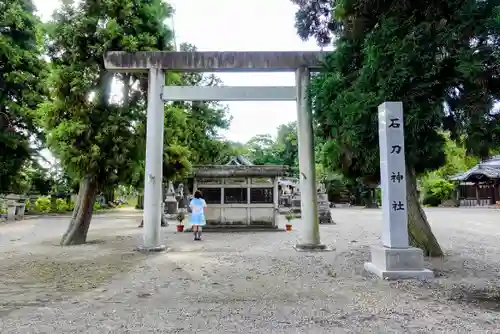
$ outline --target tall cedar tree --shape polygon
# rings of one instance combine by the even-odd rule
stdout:
[[[411,244],[421,248],[430,256],[439,256],[443,253],[432,232],[424,212],[419,204],[417,188],[417,176],[427,171],[434,170],[445,164],[444,146],[445,142],[439,130],[451,130],[454,139],[463,138],[470,154],[486,156],[492,144],[498,146],[498,115],[492,112],[493,102],[498,100],[500,91],[499,47],[500,17],[499,0],[398,1],[350,0],[335,1],[325,0],[291,0],[300,6],[296,16],[296,25],[301,38],[315,37],[320,45],[328,44],[334,38],[335,50],[325,63],[326,71],[313,79],[312,96],[315,116],[321,136],[327,141],[324,152],[325,164],[340,170],[351,179],[362,177],[368,183],[377,184],[379,180],[379,155],[377,123],[377,106],[384,101],[402,101],[404,106],[407,173],[409,231]]]
[[[39,28],[39,20],[34,14],[35,9],[31,0],[11,0],[0,2],[0,193],[10,191],[13,179],[20,171],[24,163],[31,156],[29,141],[31,135],[39,133],[34,125],[35,114],[39,104],[43,100],[44,92],[40,79],[43,75],[44,62],[41,58],[41,41],[37,39]]]
[[[86,242],[96,196],[99,191],[119,181],[130,180],[130,175],[136,171],[144,154],[147,75],[113,74],[104,69],[103,57],[107,51],[126,51],[171,50],[172,33],[163,22],[172,14],[172,9],[162,0],[125,1],[105,0],[84,0],[76,4],[67,4],[54,13],[48,29],[49,35],[48,52],[51,60],[52,70],[50,86],[52,90],[52,100],[44,105],[44,122],[49,146],[72,176],[80,180],[78,199],[68,229],[61,239],[61,245],[81,244]],[[116,96],[111,96],[112,82],[116,83],[112,88],[121,87],[122,101],[117,101]]]

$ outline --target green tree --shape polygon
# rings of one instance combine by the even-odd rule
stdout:
[[[171,105],[165,105],[164,135],[164,139],[163,174],[164,182],[184,178],[191,169],[191,150],[185,144],[185,138],[189,136],[189,130],[188,117],[184,109]],[[131,185],[139,190],[143,190],[144,185],[145,159],[145,128],[141,127],[139,138],[138,146],[143,148],[137,156],[132,171],[125,180],[119,180],[126,184]],[[141,118],[143,124],[146,124],[146,116],[144,113]]]
[[[185,133],[187,135],[184,142],[186,146],[190,147],[192,154],[191,159],[194,164],[215,164],[222,163],[226,160],[229,147],[221,138],[220,131],[228,128],[230,123],[230,119],[226,108],[217,103],[201,101],[196,101],[187,107],[187,119],[189,131]],[[202,81],[197,85],[205,85]]]
[[[279,157],[276,143],[273,139],[270,134],[264,134],[262,135],[257,135],[251,138],[246,144],[246,146],[248,149],[250,157],[254,164],[258,165],[273,164],[279,165],[282,164],[282,159]]]
[[[280,125],[277,130],[277,138],[275,140],[268,134],[254,136],[245,144],[248,154],[254,163],[258,165],[272,164],[279,165],[285,165],[289,166],[289,175],[294,176],[298,176],[298,155],[297,132],[297,125],[295,121],[290,123]]]
[[[39,30],[39,19],[34,14],[35,9],[31,0],[11,0],[0,2],[0,193],[9,191],[13,180],[20,171],[23,165],[30,157],[32,153],[29,140],[32,135],[37,135],[39,131],[35,126],[34,121],[39,103],[43,100],[45,92],[39,78],[43,77],[44,62],[41,58],[42,51]]]
[[[226,150],[224,154],[229,157],[239,155],[247,156],[249,155],[249,151],[245,144],[240,142],[236,142],[228,140],[223,141],[225,149]]]
[[[455,141],[451,140],[449,133],[442,134],[445,139],[445,143],[444,150],[446,158],[446,163],[440,168],[425,175],[434,176],[442,178],[448,178],[452,176],[465,171],[471,168],[481,161],[479,158],[475,156],[468,155],[465,148],[462,143]]]
[[[11,191],[20,194],[32,193],[44,195],[48,195],[50,193],[55,181],[47,169],[43,168],[40,164],[32,159],[28,159],[23,165],[21,170],[14,176],[11,186]]]
[[[411,244],[424,249],[427,254],[437,256],[442,255],[442,251],[430,228],[417,196],[417,176],[440,167],[445,163],[444,145],[445,141],[439,130],[450,129],[454,138],[464,137],[468,152],[484,156],[498,138],[497,115],[491,115],[492,102],[499,97],[499,19],[499,0],[478,1],[474,0],[433,2],[429,1],[352,1],[294,0],[300,7],[297,17],[297,27],[302,38],[315,36],[322,45],[335,36],[335,51],[327,60],[325,65],[327,72],[317,76],[314,81],[312,94],[319,135],[327,141],[324,150],[325,163],[341,171],[350,178],[362,177],[366,184],[377,184],[379,180],[379,167],[377,123],[377,106],[384,101],[402,101],[404,106],[407,173],[409,231]]]
[[[43,106],[43,120],[49,146],[67,171],[75,178],[80,180],[78,200],[75,206],[70,224],[61,241],[62,245],[85,243],[92,216],[93,206],[98,191],[123,180],[128,180],[137,167],[144,150],[144,121],[146,105],[147,76],[139,74],[112,74],[104,68],[103,57],[106,51],[119,50],[132,52],[150,50],[170,50],[172,33],[163,22],[173,13],[171,9],[163,0],[134,1],[84,0],[76,4],[69,2],[54,14],[53,19],[48,26],[49,41],[47,47],[52,67],[50,82],[52,93],[51,100]],[[112,95],[112,81],[115,87],[121,87],[121,100],[117,101]]]
[[[193,165],[208,164],[221,164],[227,162],[231,156],[239,152],[231,143],[220,138],[219,133],[229,127],[230,119],[227,109],[218,103],[210,101],[199,101],[195,102],[185,101],[178,101],[171,103],[167,103],[165,107],[165,143],[163,181],[179,181],[185,178]],[[176,73],[168,72],[167,85],[199,86],[221,85],[220,79],[214,75],[204,75],[200,73]],[[124,183],[134,187],[138,192],[142,192],[144,184],[145,150],[143,150],[130,176]],[[191,52],[196,51],[196,47],[190,44],[181,44],[181,51]],[[143,208],[142,196],[136,208]]]
[[[277,130],[277,138],[276,143],[278,147],[278,154],[282,160],[282,164],[289,166],[289,174],[298,177],[299,172],[298,159],[298,149],[297,126],[297,122],[291,122],[289,123],[280,125]]]
[[[187,127],[188,128],[182,141],[185,146],[190,148],[190,159],[193,164],[216,164],[225,162],[232,153],[229,143],[221,139],[220,132],[229,128],[231,118],[226,107],[215,101],[184,101],[172,103],[176,106],[185,111]],[[186,72],[182,73],[177,73],[175,78],[170,84],[174,85],[197,86],[220,86],[222,83],[220,79],[213,74],[207,75],[195,72]],[[186,52],[197,52],[196,46],[187,43],[180,44],[180,50]]]
[[[440,205],[443,201],[451,199],[456,186],[454,183],[449,181],[450,177],[467,170],[479,163],[480,159],[474,156],[468,155],[465,148],[462,144],[450,139],[449,133],[444,133],[443,135],[446,141],[445,143],[444,150],[446,158],[446,162],[443,166],[436,170],[428,172],[421,176],[420,182],[423,204],[434,206]]]

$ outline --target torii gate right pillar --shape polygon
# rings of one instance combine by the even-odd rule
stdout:
[[[317,200],[316,178],[315,165],[314,146],[313,123],[309,93],[310,71],[305,67],[301,67],[296,70],[296,90],[297,112],[298,152],[299,162],[301,201],[301,214],[303,222],[302,229],[301,242],[294,247],[299,251],[324,251],[328,248],[320,242],[319,223]]]

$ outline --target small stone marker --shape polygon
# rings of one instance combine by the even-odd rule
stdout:
[[[406,278],[427,279],[433,277],[433,272],[423,268],[423,252],[420,248],[409,247],[408,234],[408,223],[405,156],[404,143],[404,127],[402,102],[386,102],[378,106],[379,126],[380,163],[382,194],[383,225],[381,246],[373,246],[371,250],[371,262],[365,264],[365,270],[373,273],[384,279],[401,279]]]
[[[168,187],[165,202],[166,210],[166,214],[171,215],[177,214],[178,210],[178,204],[177,200],[175,196],[175,191],[172,180],[168,182]]]
[[[184,191],[184,184],[182,183],[181,182],[178,186],[176,193],[176,199],[178,203],[178,208],[181,209],[185,209],[186,207],[186,201]]]

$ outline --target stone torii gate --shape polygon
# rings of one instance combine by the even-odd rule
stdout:
[[[278,101],[293,100],[297,102],[298,137],[300,180],[302,217],[304,224],[300,243],[294,247],[298,250],[324,250],[328,249],[320,242],[316,187],[316,183],[312,118],[308,93],[310,72],[319,70],[326,53],[322,52],[169,52],[159,51],[130,53],[122,52],[108,52],[104,60],[106,69],[117,72],[149,72],[147,115],[146,162],[145,171],[143,245],[139,248],[144,251],[161,251],[167,249],[161,242],[161,197],[164,120],[164,102],[169,101]],[[165,71],[190,72],[296,72],[296,86],[280,87],[215,87],[183,86],[165,86]]]

